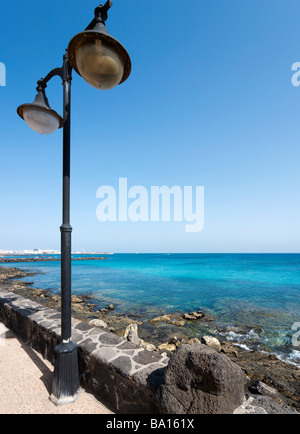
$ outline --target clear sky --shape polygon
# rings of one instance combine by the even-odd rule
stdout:
[[[300,252],[300,88],[292,85],[292,64],[300,61],[300,37],[299,32],[300,4],[299,0],[212,0],[167,0],[159,2],[135,0],[114,0],[107,24],[108,31],[125,46],[132,59],[132,74],[125,83],[110,91],[97,91],[75,73],[72,88],[72,120],[71,217],[74,250],[122,252]],[[72,37],[89,25],[98,2],[94,0],[63,2],[55,0],[47,3],[32,0],[1,3],[0,27],[1,31],[0,60],[6,67],[6,86],[0,87],[1,150],[0,167],[1,180],[0,197],[0,249],[59,249],[61,216],[62,129],[49,137],[32,132],[16,113],[17,106],[35,98],[36,81],[61,64],[64,51]],[[139,185],[149,189],[153,186],[205,186],[205,226],[201,233],[185,233],[185,222],[99,222],[95,216],[99,201],[95,195],[100,186],[109,185],[117,189],[119,178],[127,178],[129,187]],[[51,107],[62,113],[62,85],[56,77],[48,84],[47,93]]]

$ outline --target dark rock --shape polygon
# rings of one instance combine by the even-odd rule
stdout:
[[[109,364],[112,368],[112,369],[116,370],[116,372],[120,373],[125,376],[129,376],[132,366],[132,361],[130,357],[126,356],[121,356],[116,359],[115,359]]]
[[[110,331],[111,331],[119,337],[123,337],[124,333],[124,329],[122,328],[114,328],[110,327]]]
[[[254,396],[249,399],[249,402],[251,398],[251,405],[255,407],[256,408],[260,408],[264,409],[267,414],[278,414],[276,415],[285,414],[299,414],[295,409],[282,403],[279,403],[269,396]]]
[[[175,320],[171,320],[170,323],[176,326],[180,326],[181,327],[185,326],[185,320],[181,319],[173,319]]]
[[[165,412],[169,414],[232,414],[235,409],[243,403],[244,399],[244,375],[241,369],[227,357],[202,344],[194,344],[190,345],[183,345],[178,350],[171,358],[164,377],[164,381],[158,392],[158,397]]]
[[[174,337],[170,339],[169,344],[173,344],[177,347],[176,348],[180,347],[183,343],[182,339],[178,339],[175,335]]]
[[[97,349],[97,344],[91,339],[89,338],[81,342],[81,347],[85,349],[88,353],[92,353],[93,351]]]
[[[172,316],[171,314],[167,314],[167,315],[160,316],[152,319],[148,322],[150,322],[150,324],[154,324],[160,322],[168,322],[172,320]]]
[[[167,367],[155,369],[153,371],[153,364],[151,367],[147,367],[143,370],[138,371],[134,374],[133,378],[141,384],[142,384],[149,387],[150,388],[155,391],[160,387],[163,382],[164,375],[166,368]]]
[[[104,333],[99,339],[102,345],[109,345],[114,346],[122,343],[123,341],[123,339],[119,338],[119,337],[112,333]]]
[[[300,408],[300,368],[282,361],[272,355],[255,351],[250,352],[232,345],[228,341],[226,344],[226,355],[239,365],[250,379],[250,386],[260,381],[275,389],[282,395],[281,400],[284,396],[285,403],[299,410]],[[223,342],[221,352],[223,352],[225,347]]]
[[[84,300],[82,298],[75,295],[72,295],[71,298],[71,302],[75,304],[79,304],[84,303]]]
[[[128,341],[124,341],[121,345],[118,345],[118,349],[121,350],[136,350],[136,345]]]
[[[261,395],[269,396],[273,398],[281,401],[279,392],[277,390],[261,381],[259,381],[255,383],[249,388],[250,392]]]
[[[141,365],[146,365],[152,363],[161,361],[162,358],[160,354],[151,351],[145,350],[139,352],[138,355],[133,358],[133,360],[137,363]]]
[[[86,306],[85,306],[88,310],[92,312],[93,310],[94,312],[94,310],[97,306],[97,304],[92,304],[88,303],[90,304],[86,304]]]
[[[197,311],[199,312],[192,312],[188,314],[188,313],[183,314],[183,318],[190,321],[194,321],[200,319],[204,317],[204,313],[201,311]]]
[[[90,329],[90,328],[89,324],[88,324],[84,322],[79,322],[79,324],[78,322],[74,328],[75,329],[83,331],[86,331]]]
[[[238,355],[238,351],[237,347],[236,347],[228,342],[227,343],[226,341],[221,343],[221,353],[223,353],[229,357],[237,357]]]

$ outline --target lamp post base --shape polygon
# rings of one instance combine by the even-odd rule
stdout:
[[[71,342],[64,342],[55,348],[55,352],[58,354],[55,363],[52,387],[52,393],[49,399],[57,406],[68,405],[75,402],[80,394],[79,371],[78,366],[77,345],[70,341]]]

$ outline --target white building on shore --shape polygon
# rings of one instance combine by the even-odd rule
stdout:
[[[60,254],[60,251],[56,250],[42,250],[38,249],[28,250],[22,250],[18,251],[12,250],[1,250],[0,248],[0,255],[6,256],[15,255],[56,255]]]

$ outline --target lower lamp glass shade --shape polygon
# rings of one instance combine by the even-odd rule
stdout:
[[[24,119],[30,128],[39,133],[43,135],[48,135],[53,133],[59,129],[60,123],[58,116],[50,110],[44,109],[38,107],[30,106],[23,109],[23,115]]]
[[[119,53],[106,43],[100,40],[96,40],[92,41],[90,40],[85,43],[76,49],[76,62],[79,73],[84,79],[87,82],[92,86],[98,89],[105,90],[111,89],[120,84],[124,73],[124,63]]]

